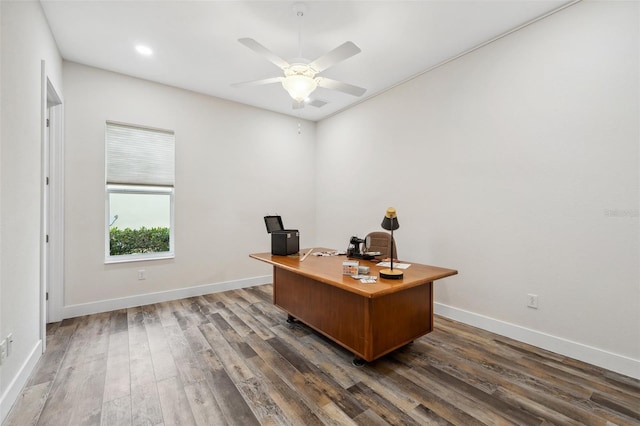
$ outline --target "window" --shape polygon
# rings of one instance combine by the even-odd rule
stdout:
[[[105,257],[107,263],[167,258],[174,257],[174,228],[173,224],[174,198],[174,133],[170,131],[147,128],[107,121],[106,128],[106,212]]]

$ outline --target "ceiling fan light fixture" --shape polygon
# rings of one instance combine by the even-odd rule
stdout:
[[[293,59],[293,63],[286,61],[253,39],[249,38],[241,38],[237,40],[242,44],[265,58],[284,72],[284,77],[275,77],[241,83],[232,84],[233,87],[264,85],[280,82],[293,100],[293,109],[303,108],[306,103],[319,107],[326,105],[327,101],[308,99],[318,86],[327,89],[341,91],[356,96],[361,96],[367,90],[362,88],[323,77],[317,75],[327,69],[361,52],[361,49],[352,42],[348,41],[311,62],[302,58],[300,36],[299,37],[299,46],[298,57]],[[297,2],[293,9],[298,17],[304,16],[304,7]]]
[[[302,102],[306,100],[309,96],[318,86],[316,79],[304,75],[297,74],[293,75],[289,75],[283,79],[282,84],[284,88],[295,101]]]

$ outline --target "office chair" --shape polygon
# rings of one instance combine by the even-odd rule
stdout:
[[[379,252],[382,254],[375,257],[378,259],[384,259],[390,257],[391,251],[391,236],[388,232],[376,231],[368,234],[365,239],[365,252]],[[398,259],[398,254],[396,246],[394,240],[394,245],[393,249],[394,255],[394,259]]]

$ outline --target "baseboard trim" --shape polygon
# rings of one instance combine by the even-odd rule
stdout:
[[[0,397],[0,423],[4,422],[11,409],[17,400],[29,379],[29,378],[42,354],[42,340],[38,340],[34,346],[26,360],[23,363],[15,376],[11,382],[7,387],[5,392]]]
[[[440,303],[434,303],[434,310],[435,314],[476,327],[529,344],[572,358],[625,375],[640,380],[640,361],[632,358],[609,352],[573,341],[488,317]]]
[[[159,292],[105,300],[95,302],[65,306],[63,309],[63,318],[70,318],[104,312],[151,304],[214,293],[272,283],[272,275],[267,275],[238,280],[203,285]]]

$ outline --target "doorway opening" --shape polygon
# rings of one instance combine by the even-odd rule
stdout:
[[[42,160],[41,205],[41,269],[40,273],[41,289],[41,336],[43,353],[46,348],[46,324],[51,322],[60,321],[63,315],[63,245],[64,206],[63,191],[63,108],[62,99],[46,73],[45,64],[43,60],[42,65],[43,108],[42,115],[42,141],[41,156]]]

